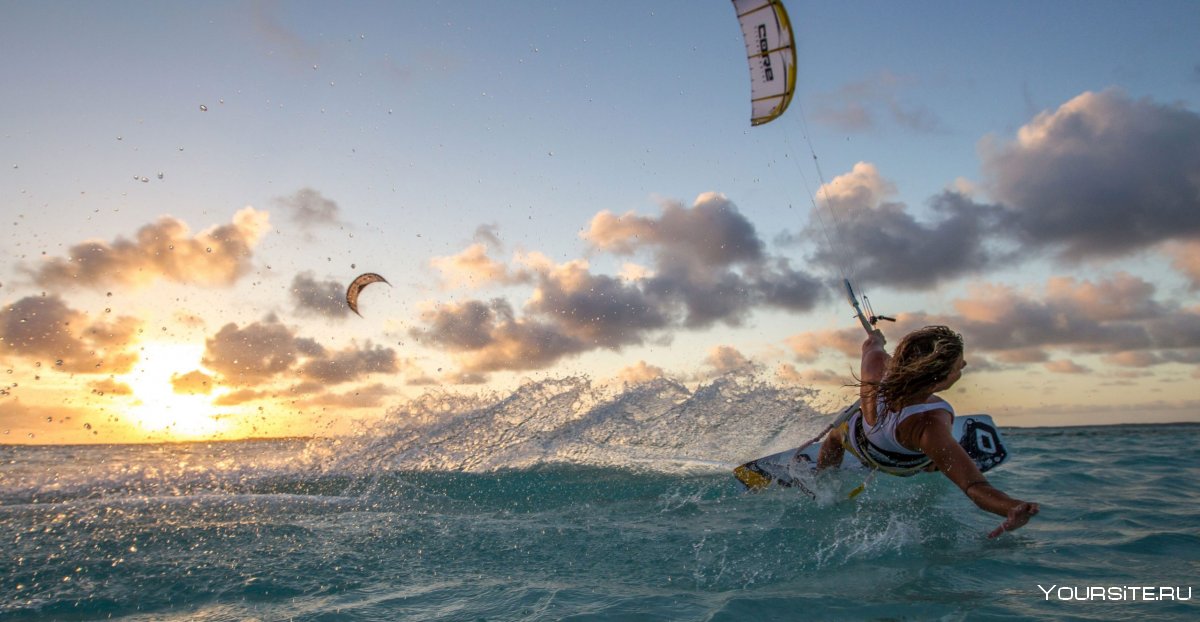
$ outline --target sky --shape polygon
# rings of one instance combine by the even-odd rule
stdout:
[[[123,442],[345,433],[429,392],[505,392],[531,380],[583,374],[601,383],[638,383],[664,375],[690,384],[737,372],[847,395],[863,335],[838,283],[850,277],[878,313],[898,319],[882,326],[891,343],[923,324],[949,324],[966,339],[967,374],[948,394],[960,412],[990,412],[1002,425],[1045,426],[1200,420],[1200,5],[1195,2],[786,3],[795,30],[798,80],[792,105],[779,120],[751,127],[747,52],[731,2],[304,2],[102,3],[1,1],[0,206],[0,443]],[[357,316],[344,303],[346,284],[365,271],[387,278],[362,290]]]

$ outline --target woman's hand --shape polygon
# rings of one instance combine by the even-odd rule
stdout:
[[[882,350],[886,344],[886,340],[882,332],[878,329],[874,329],[869,332],[866,340],[862,345],[864,353],[871,350]]]
[[[1007,531],[1011,531],[1019,528],[1024,525],[1035,515],[1039,512],[1039,506],[1037,503],[1023,502],[1009,509],[1007,515],[1007,519],[998,527],[989,534],[988,538],[995,538]]]

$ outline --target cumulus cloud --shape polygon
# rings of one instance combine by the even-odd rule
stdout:
[[[1005,285],[980,283],[970,287],[966,296],[953,301],[954,314],[899,313],[896,324],[884,327],[893,347],[902,335],[926,325],[945,324],[964,335],[970,368],[977,371],[1015,365],[1039,364],[1054,373],[1088,373],[1090,369],[1059,354],[1098,355],[1107,364],[1128,367],[1141,367],[1169,363],[1195,364],[1200,361],[1200,309],[1189,309],[1159,301],[1155,286],[1143,279],[1122,272],[1097,280],[1058,277],[1049,279],[1043,288],[1019,289]],[[861,329],[802,332],[786,339],[797,361],[811,364],[825,351],[834,351],[845,357],[857,357],[862,337]]]
[[[90,318],[88,314],[70,307],[59,296],[29,296],[0,310],[0,340],[6,353],[26,359],[51,362],[47,367],[71,373],[98,374],[120,374],[130,371],[139,358],[135,347],[141,322],[133,317],[121,316],[111,320]]]
[[[852,268],[859,276],[859,284],[885,284],[893,287],[923,289],[930,288],[944,281],[981,271],[989,265],[994,256],[985,242],[992,223],[1000,214],[999,207],[979,204],[955,191],[946,191],[932,199],[929,206],[934,219],[919,221],[904,204],[890,200],[895,194],[895,185],[882,177],[874,165],[859,161],[850,172],[835,178],[820,189],[817,196],[820,213],[815,215],[806,233],[816,242],[814,260],[835,273]]]
[[[633,385],[644,383],[665,376],[665,371],[660,367],[651,365],[640,359],[636,364],[621,369],[617,374],[617,378],[623,382]]]
[[[299,369],[300,376],[305,379],[314,380],[325,385],[339,384],[353,381],[371,374],[394,373],[398,368],[394,350],[380,346],[374,346],[369,342],[361,347],[354,346],[333,352],[322,351],[320,356],[310,356]]]
[[[587,350],[586,344],[562,331],[556,325],[534,319],[516,318],[509,304],[498,298],[489,303],[474,300],[461,303],[445,303],[425,310],[420,317],[428,328],[411,330],[411,334],[425,343],[444,348],[457,354],[465,372],[474,373],[508,370],[524,370],[544,368],[564,356]]]
[[[784,340],[798,362],[809,363],[816,361],[825,351],[833,351],[852,358],[857,357],[861,351],[861,345],[864,339],[864,334],[861,328],[849,328],[845,329],[811,331],[790,336]]]
[[[703,363],[712,369],[718,375],[722,374],[753,371],[756,367],[755,363],[744,355],[736,348],[726,345],[722,345],[711,348]]]
[[[619,217],[607,210],[597,214],[581,237],[597,248],[616,254],[630,254],[641,248],[651,247],[660,250],[660,255],[669,256],[708,267],[718,267],[762,259],[764,247],[753,226],[726,197],[717,193],[706,193],[699,196],[691,209],[677,202],[665,202],[661,217],[644,217],[631,212]]]
[[[690,208],[676,202],[664,203],[660,216],[600,212],[581,235],[593,251],[622,256],[646,254],[653,265],[645,267],[627,263],[616,277],[594,272],[589,262],[581,259],[558,263],[538,252],[517,253],[512,266],[504,266],[487,257],[481,242],[459,254],[435,261],[444,274],[469,275],[471,283],[528,283],[534,290],[519,311],[504,299],[469,300],[426,307],[420,318],[425,327],[410,332],[427,343],[454,353],[466,373],[536,369],[551,365],[562,358],[597,349],[618,350],[679,328],[703,328],[719,323],[738,325],[751,310],[763,306],[806,311],[825,293],[817,279],[792,267],[786,259],[771,256],[749,222],[724,195],[709,193],[701,195]]]
[[[488,254],[489,245],[476,242],[458,254],[430,259],[430,264],[441,273],[444,286],[448,288],[479,288],[494,284],[506,284],[526,282],[529,278],[528,273],[519,270],[511,272],[508,266],[491,258]]]
[[[350,312],[349,308],[345,301],[346,291],[346,286],[342,283],[333,280],[317,281],[313,272],[304,272],[294,276],[290,289],[290,295],[296,311],[303,315],[319,316],[328,318],[349,316]]]
[[[268,384],[280,379],[296,379],[328,385],[333,385],[360,380],[372,374],[394,372],[398,369],[394,350],[368,344],[364,346],[353,345],[339,351],[330,351],[311,339],[297,335],[295,330],[272,316],[244,327],[231,323],[224,326],[213,336],[206,340],[206,347],[202,362],[205,367],[217,373],[224,384],[246,388]]]
[[[162,217],[155,223],[142,227],[132,240],[119,237],[112,242],[88,241],[71,247],[66,258],[54,257],[39,266],[25,268],[42,287],[97,287],[108,284],[130,286],[145,286],[159,279],[181,283],[223,286],[231,285],[250,270],[253,248],[268,229],[268,214],[247,206],[235,214],[232,223],[213,227],[193,236],[184,222],[171,217]]]
[[[1084,93],[1051,112],[1044,112],[1021,129],[1013,142],[987,138],[981,146],[982,166],[992,197],[1004,205],[1003,229],[1027,247],[1052,249],[1067,260],[1120,256],[1171,239],[1194,239],[1200,235],[1200,115],[1179,105],[1163,105],[1147,99],[1135,100],[1118,89]]]
[[[631,212],[619,217],[608,211],[598,213],[580,236],[595,249],[618,255],[630,255],[644,250],[653,256],[653,267],[639,273],[638,286],[664,314],[669,310],[681,313],[682,325],[691,328],[704,328],[720,321],[737,325],[748,311],[761,304],[792,310],[809,310],[824,294],[824,289],[814,277],[791,267],[787,259],[769,256],[754,227],[725,196],[715,193],[704,193],[689,208],[677,202],[665,202],[660,217],[642,216]]]
[[[303,188],[292,195],[275,199],[275,203],[284,208],[290,219],[303,229],[311,229],[319,227],[344,224],[339,219],[339,207],[336,202],[323,196],[320,192],[311,188]]]
[[[999,286],[976,287],[969,297],[954,302],[960,317],[936,318],[957,325],[974,347],[994,352],[1010,352],[1031,349],[1059,348],[1077,352],[1107,354],[1111,361],[1129,364],[1169,358],[1173,360],[1189,360],[1200,348],[1200,313],[1166,306],[1152,299],[1154,288],[1144,281],[1127,275],[1117,275],[1096,283],[1071,279],[1053,279],[1044,293],[1021,291]],[[1114,297],[1104,305],[1091,304],[1088,297],[1095,291],[1108,291]]]

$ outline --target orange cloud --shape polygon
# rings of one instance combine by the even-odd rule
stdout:
[[[721,345],[712,348],[706,357],[704,363],[713,369],[716,374],[751,371],[756,365],[733,346]]]
[[[444,285],[448,288],[477,288],[492,284],[504,284],[528,281],[528,275],[523,272],[510,273],[507,266],[490,258],[487,253],[489,248],[483,243],[475,243],[456,255],[432,258],[429,263],[442,274]]]
[[[184,394],[210,394],[213,389],[213,378],[201,371],[196,370],[182,374],[173,374],[171,378],[171,382],[174,392]]]
[[[819,370],[810,368],[800,369],[790,363],[782,363],[776,368],[775,375],[779,380],[790,384],[805,385],[833,385],[842,386],[854,380],[849,374],[839,374],[829,369]]]
[[[132,240],[119,237],[111,243],[100,241],[90,241],[70,247],[67,258],[52,258],[38,267],[28,270],[39,285],[46,287],[95,287],[107,284],[130,286],[145,286],[159,279],[191,284],[229,286],[249,271],[253,248],[269,227],[268,214],[247,206],[236,213],[231,224],[214,227],[192,236],[186,224],[175,218],[164,216],[154,223],[141,228]]]
[[[633,385],[644,383],[661,377],[665,375],[664,370],[660,367],[647,364],[645,361],[639,360],[636,364],[621,369],[617,375],[618,379],[626,383]]]
[[[798,361],[809,363],[815,361],[824,351],[832,350],[850,357],[855,357],[859,356],[864,335],[862,329],[842,329],[834,330],[815,331],[796,334],[788,337],[785,341]]]

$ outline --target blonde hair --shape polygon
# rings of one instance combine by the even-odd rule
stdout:
[[[912,404],[925,395],[955,371],[955,367],[964,350],[962,336],[945,326],[935,325],[922,328],[906,335],[897,346],[887,366],[882,380],[878,382],[863,382],[874,394],[876,400],[882,399],[889,412],[896,412]]]

